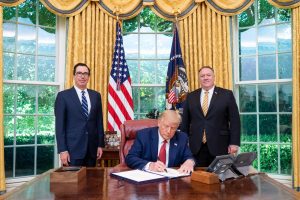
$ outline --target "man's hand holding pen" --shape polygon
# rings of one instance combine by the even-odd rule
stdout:
[[[151,162],[149,166],[149,169],[152,171],[163,172],[167,172],[165,164],[158,159],[156,162]]]

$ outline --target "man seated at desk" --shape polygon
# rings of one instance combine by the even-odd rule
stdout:
[[[188,173],[192,172],[195,164],[194,159],[188,145],[188,138],[186,133],[178,131],[177,129],[181,122],[181,118],[180,114],[175,111],[171,110],[167,110],[162,113],[158,119],[158,127],[148,128],[138,131],[134,143],[125,159],[126,163],[130,168],[139,169],[145,169],[153,171],[157,171],[162,172],[168,167],[180,167],[178,170],[183,173]]]

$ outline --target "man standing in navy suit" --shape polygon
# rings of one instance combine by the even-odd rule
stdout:
[[[100,159],[102,155],[102,147],[104,147],[104,137],[103,122],[101,96],[100,93],[86,88],[90,77],[90,69],[85,63],[79,63],[74,66],[73,72],[75,85],[71,88],[60,92],[57,95],[55,103],[55,124],[57,145],[58,151],[62,165],[67,166],[83,166],[94,167],[96,164],[96,159]]]
[[[237,153],[240,143],[240,120],[238,108],[232,91],[215,86],[215,77],[213,68],[209,66],[204,66],[199,71],[199,77],[201,88],[194,91],[188,94],[184,107],[183,114],[183,121],[181,126],[181,130],[189,134],[190,147],[198,166],[203,167],[207,167],[214,159],[217,155],[232,154]]]
[[[188,138],[186,133],[178,131],[177,129],[181,121],[181,116],[176,111],[172,110],[165,110],[161,115],[158,120],[158,127],[148,128],[138,131],[134,143],[125,159],[126,163],[130,168],[139,169],[148,169],[152,171],[164,171],[168,167],[180,167],[178,172],[188,173],[192,172],[195,163],[191,152],[188,146]]]

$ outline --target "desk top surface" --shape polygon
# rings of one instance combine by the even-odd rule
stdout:
[[[223,183],[208,185],[203,183],[192,181],[189,177],[173,179],[166,181],[136,185],[110,177],[110,172],[115,169],[109,168],[89,168],[87,172],[86,180],[79,184],[61,183],[50,183],[50,176],[51,170],[37,177],[31,181],[16,189],[0,197],[0,199],[51,199],[124,199],[231,199],[246,200],[253,199],[262,199],[279,200],[300,199],[300,194],[287,187],[264,174],[259,174],[233,180],[228,180]]]

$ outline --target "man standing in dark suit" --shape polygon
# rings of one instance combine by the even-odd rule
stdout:
[[[227,154],[227,153],[232,154],[237,152],[240,144],[240,120],[238,108],[233,94],[231,90],[229,90],[215,86],[215,77],[213,68],[204,65],[199,71],[199,79],[202,87],[188,94],[184,107],[183,114],[183,120],[181,130],[189,134],[189,142],[191,150],[195,158],[196,158],[197,166],[206,167],[213,161],[216,156]]]
[[[55,124],[57,144],[58,152],[60,156],[61,163],[65,166],[83,166],[94,167],[96,164],[96,159],[100,159],[102,155],[102,147],[104,147],[104,132],[103,127],[102,106],[100,93],[86,88],[90,77],[90,69],[85,63],[79,63],[74,66],[73,72],[75,85],[71,88],[60,92],[57,95],[55,103]]]
[[[176,111],[170,110],[165,110],[161,115],[158,120],[158,127],[144,129],[137,132],[136,138],[128,154],[125,159],[126,163],[130,168],[139,169],[148,169],[152,171],[164,171],[166,167],[180,167],[178,172],[188,173],[192,172],[195,164],[192,154],[188,146],[188,136],[184,132],[176,131],[181,121],[181,116]]]

